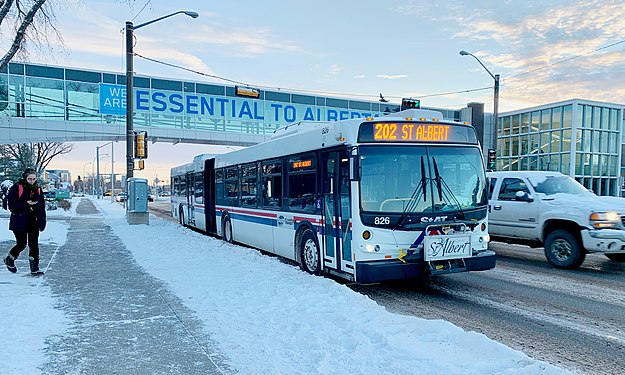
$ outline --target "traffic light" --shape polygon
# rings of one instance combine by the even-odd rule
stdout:
[[[407,98],[403,98],[402,101],[401,106],[401,110],[412,109],[419,109],[420,107],[420,100],[416,99]]]
[[[145,167],[144,160],[139,160],[138,163],[138,170],[143,170]]]
[[[490,170],[495,170],[496,160],[496,150],[494,149],[488,149],[487,162],[487,169]]]
[[[135,132],[134,155],[135,159],[146,159],[148,156],[148,139],[147,132],[144,131],[140,132]]]

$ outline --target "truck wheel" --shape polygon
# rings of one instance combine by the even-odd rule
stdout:
[[[583,263],[586,254],[578,240],[573,234],[565,230],[555,230],[547,235],[545,242],[545,254],[549,262],[556,268],[573,269],[577,268]]]
[[[312,230],[308,229],[303,234],[299,246],[301,266],[303,270],[311,274],[320,275],[321,271],[321,262],[318,241]]]
[[[625,262],[625,254],[621,253],[617,254],[605,254],[609,259],[615,262]]]

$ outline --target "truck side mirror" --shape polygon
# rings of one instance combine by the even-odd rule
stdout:
[[[521,201],[529,202],[533,202],[533,197],[526,192],[524,191],[517,191],[515,194],[515,196],[516,200]]]

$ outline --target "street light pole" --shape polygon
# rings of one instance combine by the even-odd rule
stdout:
[[[133,131],[133,93],[134,89],[133,86],[133,31],[134,29],[132,21],[126,21],[126,76],[127,80],[126,85],[126,107],[127,111],[126,116],[126,180],[133,177],[134,164],[133,153],[133,140],[134,136]],[[124,191],[126,185],[124,182]]]
[[[129,21],[126,22],[126,110],[126,179],[133,177],[134,173],[133,142],[134,138],[133,121],[133,113],[134,109],[133,98],[134,91],[133,82],[133,59],[134,55],[133,48],[133,34],[135,30],[172,16],[182,13],[193,18],[199,17],[198,13],[191,11],[178,11],[147,22],[134,26],[133,22]]]
[[[498,74],[493,75],[487,67],[474,55],[466,51],[463,50],[458,53],[462,56],[470,55],[478,61],[478,62],[494,80],[494,103],[492,124],[491,135],[491,148],[496,151],[497,148],[497,137],[498,115],[499,97],[500,75]]]

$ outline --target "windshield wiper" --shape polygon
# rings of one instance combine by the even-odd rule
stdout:
[[[403,226],[405,219],[408,217],[408,213],[414,210],[418,204],[419,199],[421,194],[423,194],[423,200],[425,203],[427,199],[427,195],[426,188],[427,181],[425,173],[424,159],[422,155],[420,164],[421,170],[421,179],[419,185],[417,185],[410,198],[409,202],[404,209],[402,215],[399,220],[398,223],[399,226]]]
[[[460,213],[465,220],[466,216],[462,208],[460,203],[457,199],[453,191],[449,186],[444,180],[440,174],[437,165],[435,157],[432,158],[435,175],[435,180],[438,184],[438,188],[439,200],[443,201],[443,186],[446,190],[447,196],[451,197],[457,206]],[[441,208],[446,205],[444,202]]]

